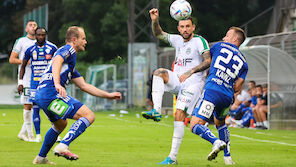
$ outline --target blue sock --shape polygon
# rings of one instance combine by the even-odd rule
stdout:
[[[33,105],[33,121],[35,129],[36,134],[40,134],[40,123],[41,123],[39,111],[40,111],[40,109],[37,105]]]
[[[71,142],[77,138],[77,137],[83,133],[88,126],[90,126],[90,123],[87,118],[83,117],[79,119],[75,122],[74,123],[71,127],[68,132],[65,136],[61,142],[62,143],[63,143],[69,146]]]
[[[57,138],[60,133],[53,127],[55,126],[52,126],[47,132],[44,138],[44,142],[43,143],[40,151],[39,154],[40,157],[46,157],[47,154],[56,141]]]
[[[211,132],[209,128],[203,125],[197,124],[195,125],[194,125],[192,129],[192,133],[199,135],[199,136],[208,141],[212,143],[213,144],[218,138]]]
[[[230,156],[230,135],[228,127],[224,124],[224,125],[216,127],[218,131],[220,140],[224,141],[227,145],[227,147],[228,148],[224,149],[224,156]]]

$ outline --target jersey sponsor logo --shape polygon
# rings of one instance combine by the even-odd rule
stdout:
[[[60,99],[55,99],[57,100],[53,100],[50,104],[47,109],[57,115],[61,117],[62,117],[65,112],[69,107],[69,105],[64,102],[64,101]]]
[[[44,60],[45,58],[45,56],[40,56],[39,54],[38,59],[40,60]]]
[[[44,70],[48,67],[46,66],[35,66],[34,65],[33,70]]]
[[[186,54],[189,55],[191,52],[191,48],[187,48],[186,50]]]
[[[45,59],[51,59],[52,57],[52,55],[48,54],[46,54],[45,57]]]
[[[32,65],[34,66],[35,65],[48,65],[49,64],[47,60],[42,60],[44,61],[32,61]],[[44,56],[43,55],[43,57],[44,57]]]
[[[52,78],[52,73],[47,73],[43,75],[42,76],[40,82],[41,83],[46,80],[52,80],[53,76]]]
[[[39,55],[44,55],[44,52],[39,52]]]
[[[48,54],[49,54],[51,50],[52,49],[48,48],[44,51]]]
[[[185,96],[181,97],[178,97],[177,101],[178,101],[185,103],[189,103],[187,104],[191,103],[191,99],[187,97],[183,97]]]
[[[33,80],[36,81],[40,81],[41,78],[39,77],[33,77]]]
[[[189,65],[187,64],[192,62],[192,58],[178,59],[178,57],[176,57],[175,62],[176,65],[180,66],[184,66]]]
[[[222,85],[223,81],[219,79],[215,78],[212,78],[211,81],[213,81],[217,83],[218,85]]]
[[[187,96],[189,97],[194,95],[192,92],[182,89],[181,92],[182,95]]]
[[[33,51],[32,56],[33,56],[33,60],[37,60],[37,52],[35,51]]]
[[[214,110],[215,106],[214,104],[206,100],[203,100],[200,108],[198,112],[198,114],[205,117],[209,119],[211,116]]]

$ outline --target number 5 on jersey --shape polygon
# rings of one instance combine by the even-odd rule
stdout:
[[[69,105],[65,103],[65,102],[60,99],[55,99],[57,100],[53,100],[50,104],[47,109],[57,115],[61,117],[62,117],[69,107]]]

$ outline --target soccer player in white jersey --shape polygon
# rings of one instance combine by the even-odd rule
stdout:
[[[209,46],[207,41],[202,37],[193,33],[195,26],[191,18],[184,20],[180,20],[177,27],[180,34],[181,35],[165,33],[161,28],[158,21],[159,15],[158,9],[150,9],[150,15],[152,22],[152,29],[154,36],[164,41],[169,43],[174,47],[176,51],[174,68],[173,72],[167,69],[161,68],[157,69],[153,74],[152,93],[152,97],[154,108],[150,111],[146,112],[142,112],[142,116],[148,119],[152,119],[155,121],[161,121],[161,105],[164,92],[169,92],[177,95],[176,112],[175,114],[174,129],[170,154],[165,160],[158,164],[177,164],[177,156],[182,140],[184,136],[185,128],[184,122],[187,115],[191,115],[200,94],[204,85],[205,75],[203,72],[193,73],[192,69],[202,63],[203,59],[210,57]]]
[[[226,165],[230,165],[234,164],[230,154],[230,136],[228,128],[225,124],[225,118],[229,112],[229,107],[233,100],[234,94],[240,92],[241,89],[248,71],[248,66],[244,55],[239,51],[239,47],[245,40],[246,36],[243,30],[237,27],[231,27],[227,32],[222,42],[219,42],[213,45],[210,50],[212,56],[208,58],[199,66],[192,70],[196,72],[202,71],[210,67],[208,77],[207,77],[203,93],[193,113],[190,126],[191,132],[210,142],[213,145],[212,150],[208,156],[209,161],[215,159],[220,151],[224,150],[224,161]],[[214,135],[208,127],[204,126],[209,120],[212,115],[214,115],[214,121],[219,134],[219,139]]]
[[[18,85],[23,83],[24,89],[20,97],[20,103],[24,105],[23,114],[23,124],[21,130],[18,135],[18,138],[25,141],[35,141],[34,137],[32,123],[32,104],[29,100],[30,81],[31,79],[31,67],[29,64],[26,68],[26,73],[22,81],[18,80]],[[33,20],[29,20],[26,25],[25,30],[27,33],[27,35],[16,40],[15,44],[14,45],[9,59],[9,63],[14,64],[18,64],[19,66],[19,70],[22,63],[22,60],[26,51],[28,47],[32,46],[36,42],[35,37],[35,30],[37,27],[37,23]],[[19,75],[18,73],[18,77],[19,79]]]

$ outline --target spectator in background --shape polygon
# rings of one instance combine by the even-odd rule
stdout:
[[[256,128],[263,129],[267,129],[269,127],[267,119],[267,111],[268,113],[267,101],[268,89],[267,84],[265,84],[261,87],[258,87],[257,90],[257,104],[253,110],[253,114],[256,121]]]

